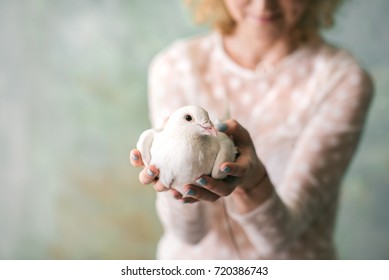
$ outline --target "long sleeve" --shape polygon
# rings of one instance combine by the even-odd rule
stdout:
[[[177,42],[159,54],[150,66],[149,101],[150,117],[154,127],[160,127],[172,111],[183,105],[196,104],[206,109],[213,120],[220,119],[227,115],[236,120],[249,131],[259,157],[266,168],[275,190],[274,195],[254,210],[246,214],[239,214],[234,207],[235,198],[233,194],[214,203],[199,202],[192,205],[185,205],[171,197],[169,193],[157,193],[158,214],[164,227],[164,234],[159,243],[158,254],[161,258],[185,259],[198,258],[236,259],[241,257],[253,259],[268,259],[291,258],[308,259],[317,258],[328,259],[336,257],[336,247],[333,240],[341,182],[358,147],[372,97],[372,81],[348,52],[329,45],[324,42],[302,46],[275,65],[259,64],[255,70],[247,69],[238,64],[224,51],[222,37],[216,33]]]
[[[172,65],[169,54],[157,56],[152,63],[149,72],[149,106],[151,122],[154,127],[162,127],[165,121],[173,111],[182,106],[188,105],[180,83],[181,80],[180,75],[176,70],[183,66],[177,65]],[[206,213],[206,206],[204,202],[200,202],[193,204],[185,204],[181,201],[174,199],[170,192],[157,193],[157,209],[159,217],[162,223],[166,234],[172,233],[184,243],[194,244],[200,241],[206,234],[209,228],[208,217]]]
[[[257,251],[267,255],[274,255],[281,250],[285,250],[299,239],[310,230],[323,224],[333,223],[334,221],[323,221],[327,216],[328,212],[335,211],[339,193],[339,186],[357,148],[361,135],[372,96],[372,84],[367,74],[354,65],[344,65],[344,71],[337,69],[341,74],[333,74],[333,81],[329,80],[330,87],[326,89],[326,93],[312,114],[301,134],[298,138],[282,179],[273,196],[262,205],[245,215],[238,215],[230,206],[229,211],[231,215],[241,226]]]

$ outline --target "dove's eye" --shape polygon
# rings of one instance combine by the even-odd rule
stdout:
[[[192,122],[192,118],[193,119],[191,115],[187,114],[184,116],[184,117],[186,121],[190,122],[191,120]]]

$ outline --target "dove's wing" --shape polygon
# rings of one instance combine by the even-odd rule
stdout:
[[[144,164],[147,165],[150,163],[151,158],[151,154],[150,152],[154,138],[158,133],[162,131],[162,129],[149,129],[145,131],[144,131],[140,136],[136,146],[139,151],[140,151]]]
[[[221,132],[218,132],[218,136],[217,139],[219,140],[220,148],[215,160],[213,167],[211,176],[216,179],[224,179],[227,175],[221,171],[220,170],[220,165],[225,162],[234,162],[236,157],[237,151],[235,146],[232,140],[225,134]]]

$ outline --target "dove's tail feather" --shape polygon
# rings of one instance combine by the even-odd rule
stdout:
[[[146,166],[150,163],[151,159],[151,154],[150,152],[152,144],[154,140],[155,135],[161,131],[161,129],[148,129],[141,134],[137,143],[137,148],[140,152],[142,157],[143,162]]]

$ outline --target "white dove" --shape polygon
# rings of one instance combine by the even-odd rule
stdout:
[[[183,194],[183,186],[194,183],[201,175],[209,175],[216,179],[224,179],[227,175],[218,169],[223,162],[234,162],[237,152],[233,142],[227,135],[221,132],[217,132],[212,123],[206,110],[198,106],[184,106],[175,111],[169,118],[163,129],[148,129],[141,134],[137,143],[137,148],[140,152],[145,165],[155,165],[159,170],[159,180],[167,187],[173,188]]]

